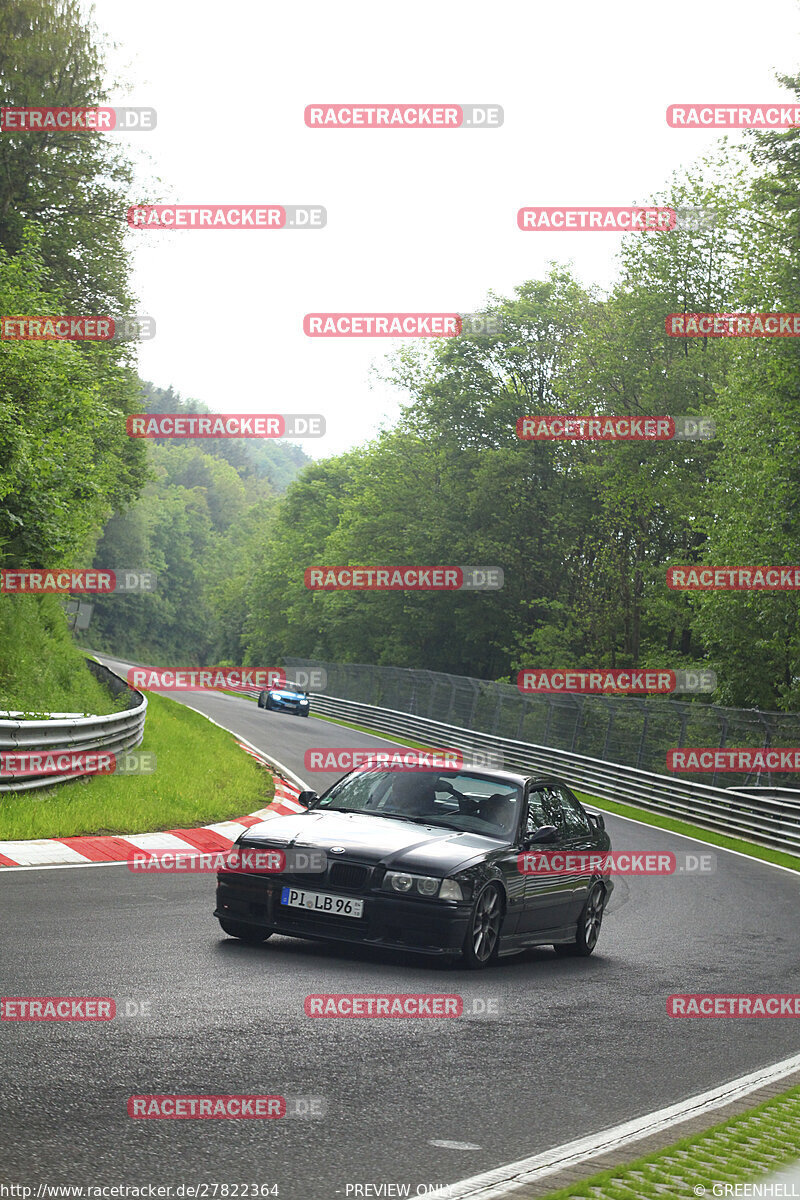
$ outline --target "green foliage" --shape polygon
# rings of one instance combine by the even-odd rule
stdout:
[[[57,596],[0,595],[0,710],[37,714],[45,712],[67,712],[102,715],[116,711],[116,705],[109,694],[87,670],[83,655],[68,632],[60,600]]]
[[[220,439],[186,440],[159,439],[146,442],[150,481],[135,504],[107,521],[95,553],[95,565],[113,569],[143,568],[157,573],[155,592],[97,597],[89,634],[93,646],[146,662],[204,666],[222,659],[241,664],[245,653],[244,632],[249,620],[249,590],[254,563],[273,516],[276,499],[276,481],[293,477],[306,456],[294,446],[272,444],[270,456],[262,455],[262,443]],[[196,401],[184,401],[174,391],[143,384],[145,411],[194,412],[209,410]]]
[[[744,340],[737,342],[726,386],[720,389],[716,407],[725,437],[713,469],[709,498],[710,518],[702,557],[705,562],[790,565],[800,561],[800,343],[796,339]],[[720,693],[723,703],[797,710],[800,706],[800,600],[797,593],[751,593],[696,596],[691,603],[693,624],[721,678]],[[800,130],[751,134],[751,153],[759,173],[753,187],[752,208],[757,215],[743,258],[737,309],[800,312]],[[799,78],[781,80],[800,98]]]
[[[491,678],[510,677],[519,666],[711,666],[721,681],[716,699],[726,704],[788,709],[800,706],[800,610],[796,593],[681,594],[666,589],[666,568],[671,563],[792,564],[800,562],[800,345],[797,340],[673,339],[665,331],[665,316],[688,311],[800,311],[800,130],[754,132],[741,148],[727,145],[670,181],[654,203],[715,212],[710,227],[623,238],[616,284],[606,294],[584,287],[564,265],[487,301],[486,313],[499,318],[500,330],[404,348],[394,355],[389,377],[409,398],[395,427],[350,453],[310,464],[301,449],[267,440],[130,441],[123,420],[131,410],[208,412],[201,403],[135,380],[126,349],[115,346],[4,342],[0,347],[0,560],[10,565],[84,565],[96,546],[97,565],[155,570],[160,580],[155,594],[99,598],[91,633],[95,643],[131,657],[188,665],[216,660],[271,666],[288,656],[423,667]],[[0,312],[130,312],[123,218],[131,185],[131,164],[102,135],[6,133],[0,141]],[[0,6],[0,103],[95,105],[106,99],[102,46],[74,0],[21,0]],[[553,413],[703,416],[716,421],[717,437],[707,443],[552,443],[519,441],[514,430],[517,417]],[[501,565],[507,582],[500,592],[309,592],[302,572],[314,564]],[[800,78],[780,81],[800,97]]]
[[[30,222],[42,229],[42,251],[47,287],[57,286],[69,307],[65,311],[119,315],[130,308],[128,255],[124,247],[126,209],[131,202],[132,167],[126,153],[101,133],[77,129],[69,131],[6,131],[0,139],[0,246],[13,256],[21,251]],[[86,107],[119,102],[119,93],[111,94],[104,84],[104,50],[96,29],[86,19],[77,0],[8,0],[0,6],[0,105],[25,106]]]
[[[67,566],[89,553],[98,528],[114,507],[130,502],[144,478],[144,450],[125,433],[125,414],[133,410],[137,393],[136,378],[119,349],[110,342],[82,346],[69,342],[7,341],[0,346],[0,558],[8,566]],[[45,283],[39,233],[32,228],[14,257],[0,248],[0,312],[7,314],[64,312],[64,297]]]
[[[800,142],[797,131],[755,138],[750,155],[726,146],[672,182],[653,202],[714,212],[716,219],[709,227],[659,236],[635,234],[623,240],[618,281],[607,296],[585,290],[566,268],[554,266],[543,280],[522,283],[511,297],[490,296],[486,311],[499,319],[499,331],[399,351],[389,377],[411,397],[397,426],[358,451],[307,468],[280,505],[249,591],[248,662],[279,661],[283,655],[428,668],[491,678],[508,677],[519,666],[716,666],[724,702],[770,708],[796,707],[800,698],[800,629],[796,599],[775,594],[686,596],[666,589],[666,566],[671,562],[798,563],[798,344],[672,339],[664,320],[672,312],[777,309],[800,311]],[[311,564],[482,564],[503,566],[506,582],[501,593],[311,593],[303,587],[303,569]],[[552,413],[711,416],[718,434],[710,443],[521,443],[514,434],[518,416]]]

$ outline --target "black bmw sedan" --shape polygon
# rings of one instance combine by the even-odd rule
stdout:
[[[300,793],[308,812],[269,819],[248,829],[238,840],[244,868],[218,873],[216,916],[225,934],[250,942],[262,942],[272,934],[340,941],[456,958],[471,968],[483,968],[499,955],[513,954],[531,946],[553,945],[558,955],[587,956],[594,950],[613,881],[598,853],[611,849],[601,814],[585,810],[564,782],[552,777],[535,777],[494,770],[423,770],[363,768],[350,772],[319,797],[313,792]],[[284,870],[275,875],[248,869],[246,850],[283,852]],[[570,852],[562,860],[578,865],[572,872],[523,869],[523,862],[542,861],[553,851]],[[301,868],[316,855],[316,874]]]

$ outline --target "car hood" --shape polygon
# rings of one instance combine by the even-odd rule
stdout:
[[[301,693],[290,691],[273,689],[270,694],[281,699],[300,700],[307,698]]]
[[[332,847],[342,847],[344,851],[333,859],[446,876],[493,851],[501,850],[510,843],[472,833],[461,833],[435,826],[425,826],[405,821],[359,813],[324,812],[311,810],[307,813],[274,818],[250,827],[240,840],[240,844],[273,847],[292,846],[318,849],[329,853]]]

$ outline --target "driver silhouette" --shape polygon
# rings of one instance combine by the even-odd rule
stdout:
[[[391,807],[399,813],[411,816],[428,816],[436,813],[435,802],[436,793],[434,777],[419,773],[399,771],[392,782],[391,799]]]

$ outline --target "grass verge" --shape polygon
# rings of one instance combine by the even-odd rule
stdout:
[[[182,704],[149,692],[144,741],[140,749],[156,753],[156,769],[151,775],[100,775],[22,794],[5,794],[0,797],[0,840],[62,837],[89,834],[123,834],[192,827],[247,814],[269,804],[275,794],[272,775],[236,745],[234,737]]]
[[[797,1159],[797,1131],[800,1120],[800,1087],[794,1087],[787,1092],[694,1136],[685,1138],[659,1152],[639,1158],[624,1166],[600,1172],[582,1181],[550,1193],[543,1200],[660,1200],[666,1197],[682,1200],[704,1195],[734,1195],[733,1185],[768,1176]],[[732,1185],[727,1193],[720,1185]]]
[[[104,715],[117,711],[117,704],[110,694],[87,669],[84,655],[75,644],[68,630],[63,609],[57,595],[0,595],[0,709],[21,712],[33,715],[50,712],[76,712],[91,715]]]

